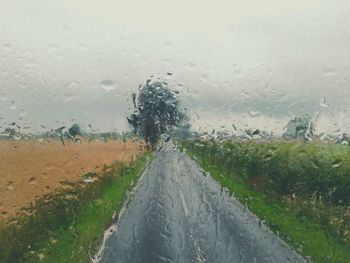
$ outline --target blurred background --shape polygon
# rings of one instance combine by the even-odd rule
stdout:
[[[350,20],[348,16],[349,3],[341,0],[331,1],[279,1],[275,0],[259,1],[156,1],[52,1],[13,1],[3,3],[0,12],[0,83],[1,131],[14,121],[22,128],[22,132],[41,132],[64,125],[79,124],[88,131],[90,123],[95,130],[106,131],[116,129],[121,132],[128,130],[126,118],[132,106],[130,94],[148,79],[166,81],[172,89],[179,91],[183,104],[191,112],[191,122],[194,130],[209,131],[213,129],[239,133],[249,128],[263,130],[281,135],[288,121],[296,117],[310,116],[314,122],[317,133],[339,135],[350,130],[350,123],[346,118],[350,106],[350,51]]]

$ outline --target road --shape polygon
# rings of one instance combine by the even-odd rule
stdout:
[[[206,174],[186,155],[175,150],[172,143],[168,143],[163,148],[140,179],[133,195],[126,204],[117,223],[111,226],[105,234],[105,241],[99,252],[95,261],[103,263],[125,262],[138,263],[179,262],[184,263],[193,262],[248,263],[252,262],[277,263],[304,262],[304,260],[295,253],[252,214],[218,185],[210,176]]]

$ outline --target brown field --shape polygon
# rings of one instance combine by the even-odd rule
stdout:
[[[64,146],[58,141],[0,141],[0,223],[20,214],[21,208],[35,205],[35,201],[46,194],[54,192],[68,186],[63,182],[76,182],[82,180],[81,176],[89,172],[101,173],[105,165],[110,165],[116,161],[127,162],[141,153],[141,143],[124,142],[118,141],[100,142],[96,141],[90,142],[84,141],[80,144],[70,143]]]

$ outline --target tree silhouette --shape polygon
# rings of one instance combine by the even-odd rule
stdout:
[[[282,136],[283,138],[288,139],[294,139],[307,140],[311,138],[314,135],[315,131],[314,124],[310,116],[306,115],[301,117],[296,117],[288,122],[288,123],[285,128],[285,130]]]
[[[162,82],[152,82],[148,80],[145,85],[140,87],[139,91],[139,95],[136,101],[136,94],[132,95],[133,102],[136,109],[134,113],[130,115],[127,119],[129,123],[133,128],[135,133],[143,137],[148,145],[150,144],[153,149],[162,134],[171,132],[172,128],[179,125],[188,118],[186,115],[180,108],[180,102],[175,93],[169,89],[166,83]]]
[[[80,140],[75,137],[78,136],[82,136],[81,130],[79,125],[77,124],[73,124],[68,130],[67,135],[65,135],[73,141],[76,142],[80,142]]]

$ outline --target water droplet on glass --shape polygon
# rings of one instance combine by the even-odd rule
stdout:
[[[100,86],[101,84],[101,88],[108,92],[115,89],[115,87],[116,83],[112,80],[107,80],[109,79],[101,81]]]
[[[327,101],[326,102],[326,98],[322,98],[319,104],[320,104],[321,107],[325,107],[325,108],[329,107],[329,105]]]

